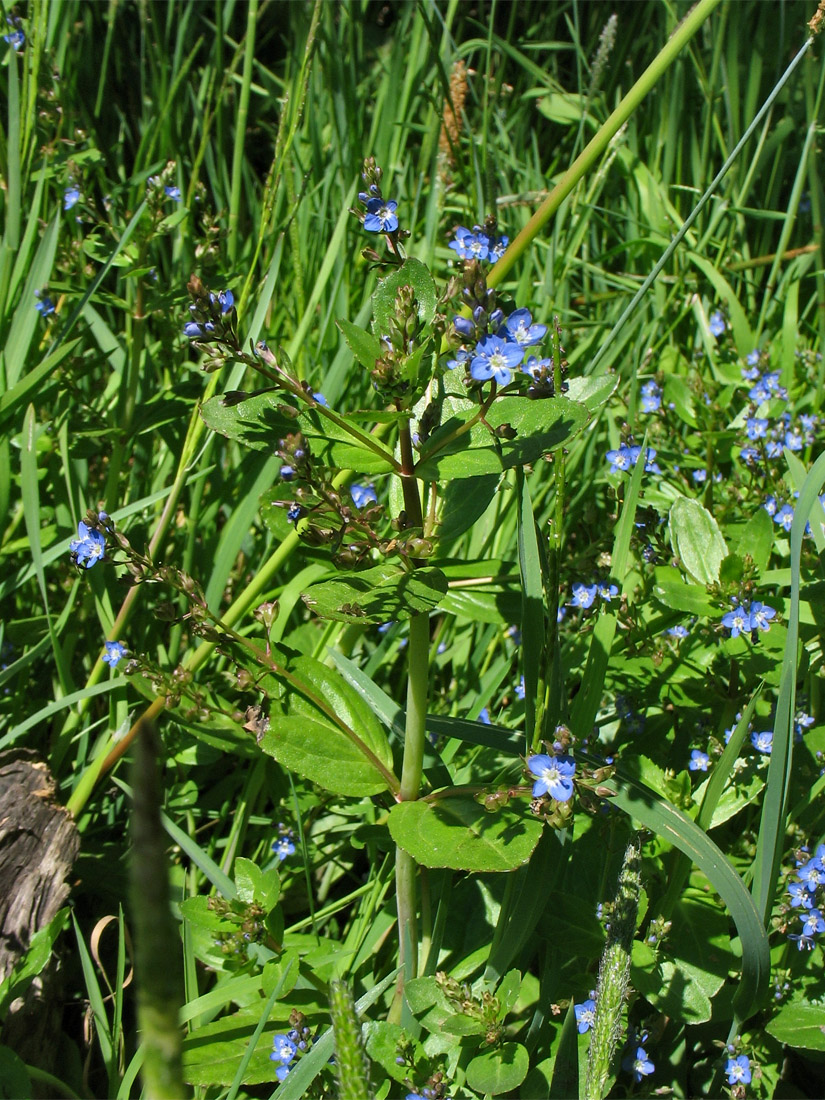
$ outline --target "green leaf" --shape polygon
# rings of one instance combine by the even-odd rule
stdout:
[[[451,542],[470,528],[485,511],[494,497],[500,479],[498,474],[492,473],[472,478],[457,478],[448,482],[442,494],[442,509],[436,533],[442,543]]]
[[[394,841],[420,864],[429,867],[443,867],[478,872],[509,871],[528,861],[541,836],[542,824],[529,815],[523,806],[510,805],[495,813],[489,813],[470,796],[458,795],[426,801],[404,802],[394,806],[389,813],[389,829]]]
[[[381,724],[367,705],[336,671],[309,657],[299,657],[293,664],[294,672],[316,698],[324,703],[327,710],[297,691],[290,693],[288,714],[270,717],[270,725],[261,742],[261,748],[281,764],[334,793],[356,796],[376,794],[388,788],[387,777],[378,765],[382,764],[388,772],[392,772],[392,753]]]
[[[397,566],[386,564],[356,573],[343,573],[332,579],[311,586],[302,596],[307,606],[320,617],[345,622],[378,622],[409,619],[414,614],[427,613],[438,606],[447,592],[447,581],[442,572],[434,568],[423,568],[410,573]]]
[[[376,360],[380,354],[381,350],[378,338],[372,334],[349,321],[344,319],[339,319],[336,323],[342,333],[347,344],[360,364],[369,370],[373,370]]]
[[[30,1100],[33,1094],[31,1081],[29,1077],[25,1063],[10,1047],[0,1046],[0,1096],[5,1100]]]
[[[410,257],[405,260],[402,266],[380,281],[372,297],[374,320],[374,331],[378,337],[388,332],[388,322],[394,312],[396,297],[399,289],[404,286],[411,286],[415,294],[419,318],[427,326],[432,320],[436,310],[437,294],[435,284],[427,267],[415,258]]]
[[[487,426],[480,421],[466,428],[478,415],[478,407],[455,408],[450,417],[430,437],[424,446],[415,470],[416,476],[424,480],[448,480],[497,473],[504,469],[535,462],[543,455],[563,445],[587,423],[591,415],[585,405],[565,398],[555,398],[535,402],[525,397],[506,397],[494,403],[485,416]],[[490,429],[516,433],[512,439],[494,436]]]
[[[549,1094],[550,1100],[566,1100],[570,1097],[579,1097],[577,1026],[573,999],[571,999],[558,1042]]]
[[[705,1022],[711,1018],[713,999],[724,984],[729,969],[735,968],[737,962],[730,949],[728,937],[728,920],[724,912],[707,898],[684,897],[676,906],[672,915],[672,929],[657,952],[653,952],[645,942],[634,942],[631,976],[633,986],[661,1012],[689,1023]]]
[[[713,618],[719,617],[719,609],[708,597],[706,589],[702,586],[689,584],[683,580],[678,570],[667,566],[654,568],[654,594],[659,601],[667,607],[681,612]]]
[[[467,1082],[470,1087],[483,1094],[497,1095],[511,1091],[519,1086],[526,1076],[529,1068],[529,1058],[527,1050],[523,1045],[513,1042],[505,1042],[498,1048],[475,1057],[467,1066]]]
[[[613,371],[608,371],[604,373],[588,376],[583,376],[569,379],[566,395],[568,399],[584,404],[588,409],[592,413],[605,404],[616,390],[619,384],[621,376]]]
[[[767,1032],[778,1041],[793,1048],[825,1051],[825,1005],[790,1002],[782,1007],[766,1026]]]
[[[721,563],[728,553],[728,548],[714,517],[698,501],[680,496],[671,507],[669,515],[670,532],[673,549],[687,572],[700,584],[707,585],[718,582]]]
[[[229,439],[235,440],[248,447],[273,452],[280,438],[297,429],[295,418],[282,410],[289,407],[281,391],[268,391],[260,394],[250,394],[237,401],[233,395],[227,402],[227,395],[219,395],[211,398],[201,406],[200,414],[207,427]]]

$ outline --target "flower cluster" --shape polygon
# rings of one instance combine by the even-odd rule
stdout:
[[[795,859],[794,880],[788,882],[787,895],[790,908],[793,912],[792,917],[800,921],[801,928],[800,932],[788,932],[788,938],[797,944],[799,950],[812,950],[816,943],[816,937],[825,931],[825,919],[822,914],[822,908],[825,901],[825,844],[820,844],[812,858],[807,848],[803,848],[798,851]]]
[[[598,597],[601,601],[610,603],[614,597],[618,596],[618,588],[615,584],[603,583],[594,583],[588,586],[581,582],[577,582],[572,585],[572,597],[570,604],[573,608],[589,609]]]
[[[493,263],[500,259],[509,244],[509,237],[496,235],[496,229],[495,220],[482,226],[475,225],[471,231],[462,226],[457,226],[455,238],[449,243],[449,247],[457,253],[458,258],[465,260],[487,261]]]
[[[621,443],[618,449],[609,451],[606,456],[610,464],[610,473],[623,473],[631,471],[635,466],[642,452],[642,448],[637,445],[630,445],[626,443]],[[661,469],[655,461],[656,453],[655,449],[648,447],[645,452],[645,472],[649,473],[662,474]]]
[[[192,275],[187,286],[193,300],[189,308],[192,319],[184,325],[183,334],[190,339],[202,341],[221,341],[236,344],[235,325],[237,318],[232,290],[223,290],[217,293],[210,292],[196,275]]]
[[[275,1072],[278,1081],[283,1082],[298,1058],[308,1051],[312,1043],[312,1036],[311,1031],[306,1025],[306,1016],[295,1010],[291,1011],[289,1021],[292,1026],[288,1032],[276,1034],[273,1038],[273,1050],[269,1057],[271,1061],[278,1063]]]
[[[750,633],[754,641],[760,631],[765,632],[769,630],[771,620],[777,615],[775,609],[758,601],[752,601],[747,608],[739,603],[738,599],[732,598],[733,608],[723,616],[720,623],[731,632],[730,637],[735,638],[742,634]]]

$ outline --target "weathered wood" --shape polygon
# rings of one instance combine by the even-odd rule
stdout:
[[[79,850],[79,837],[73,818],[56,799],[56,785],[46,765],[32,750],[18,749],[0,753],[0,979],[6,976],[26,951],[34,934],[49,923],[68,897],[70,886],[65,882]],[[54,1036],[62,1031],[62,999],[59,995],[56,961],[54,957],[40,976],[33,981],[26,994],[14,1001],[3,1024],[1,1042],[11,1047],[27,1063],[51,1070],[56,1047]]]

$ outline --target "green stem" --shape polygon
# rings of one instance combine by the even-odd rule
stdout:
[[[228,252],[230,264],[234,267],[237,259],[239,228],[239,216],[244,148],[254,62],[256,24],[258,7],[258,0],[249,0],[247,12],[247,25],[241,90],[237,114],[234,125],[235,138],[233,152],[229,223]]]
[[[684,47],[718,5],[721,0],[700,0],[677,27],[665,45],[567,171],[488,275],[487,282],[490,287],[497,286],[515,265],[564,200],[600,158],[610,142],[662,76]]]

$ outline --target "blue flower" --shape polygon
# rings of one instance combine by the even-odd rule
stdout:
[[[589,585],[585,585],[581,582],[573,583],[571,605],[585,609],[591,607],[596,597],[598,589],[596,584]]]
[[[601,599],[607,602],[611,602],[613,597],[618,596],[618,589],[616,585],[608,584],[607,583],[598,585],[598,594]]]
[[[367,212],[364,221],[364,229],[370,232],[384,232],[391,233],[398,229],[399,222],[395,212],[398,204],[395,200],[385,200],[376,197],[369,200],[366,205]]]
[[[655,1068],[654,1064],[650,1061],[646,1052],[643,1047],[639,1046],[636,1050],[635,1056],[629,1055],[624,1059],[622,1064],[624,1069],[633,1073],[637,1082],[640,1082],[644,1077],[653,1073]]]
[[[273,1036],[273,1052],[270,1059],[279,1061],[283,1064],[287,1065],[294,1059],[297,1049],[295,1043],[292,1042],[286,1034],[280,1033]]]
[[[766,755],[770,755],[772,750],[772,731],[764,731],[762,732],[753,732],[750,737],[753,747],[759,752]]]
[[[625,472],[631,469],[635,462],[640,452],[623,443],[617,450],[609,451],[606,456],[611,465],[610,473]]]
[[[516,686],[515,691],[516,698],[523,700],[525,697],[526,692],[525,685],[524,676],[521,676],[520,683]]]
[[[762,506],[768,513],[773,518],[776,514],[778,506],[776,499],[773,495],[769,495],[764,502]]]
[[[536,779],[532,791],[533,797],[538,798],[546,793],[558,801],[563,802],[567,801],[572,797],[573,791],[572,777],[576,769],[575,762],[568,756],[553,757],[543,754],[528,757],[527,765],[530,772]]]
[[[219,291],[218,294],[210,293],[210,299],[213,304],[217,302],[220,306],[222,314],[226,314],[234,307],[234,294],[230,289]]]
[[[725,332],[726,326],[724,315],[720,311],[716,311],[710,315],[708,326],[710,332],[713,336],[718,338]]]
[[[746,434],[749,439],[753,441],[765,437],[769,424],[768,418],[749,417],[746,421]]]
[[[523,347],[533,346],[541,342],[547,331],[547,325],[533,324],[531,313],[525,308],[515,310],[507,319],[505,325],[506,334]]]
[[[78,538],[70,542],[70,551],[74,556],[78,565],[84,565],[87,570],[103,557],[106,547],[104,534],[89,527],[81,521],[78,525]]]
[[[752,447],[747,446],[740,449],[740,458],[749,466],[755,465],[759,457],[758,451]]]
[[[3,36],[4,41],[12,46],[17,52],[22,51],[25,45],[25,35],[23,31],[18,29],[10,33]]]
[[[80,200],[81,196],[80,192],[75,186],[69,186],[64,191],[64,210],[67,211],[74,207]]]
[[[642,385],[641,390],[641,413],[648,414],[658,411],[661,407],[661,389],[655,381],[651,380]]]
[[[723,616],[721,621],[723,626],[731,630],[731,638],[736,638],[741,633],[747,633],[752,629],[749,614],[741,607],[735,607],[734,609]]]
[[[788,891],[790,898],[790,903],[792,907],[801,907],[807,909],[813,908],[813,898],[806,884],[802,882],[794,882],[789,884]]]
[[[760,352],[758,348],[756,348],[747,355],[745,360],[749,367],[754,367],[758,365],[760,360]]]
[[[215,325],[211,322],[200,323],[194,322],[187,322],[184,326],[183,333],[187,338],[195,339],[207,337],[215,331]]]
[[[822,860],[817,857],[808,861],[799,868],[797,873],[809,891],[815,892],[818,886],[825,884],[825,867]]]
[[[524,354],[522,346],[494,335],[489,335],[478,343],[473,354],[470,372],[474,380],[485,381],[494,377],[500,386],[505,386],[512,380],[512,370],[520,365]]]
[[[592,999],[587,999],[582,1003],[573,1005],[577,1024],[577,1029],[579,1034],[585,1034],[592,1026],[595,1019],[595,1001]]]
[[[817,934],[825,931],[825,920],[818,909],[811,909],[802,916],[803,924],[803,936],[812,937]]]
[[[502,235],[495,240],[495,242],[490,249],[489,259],[494,262],[497,262],[504,254],[509,243],[509,237]]]
[[[709,763],[709,755],[697,749],[693,749],[691,753],[691,758],[688,765],[690,771],[702,771],[707,772]]]
[[[55,312],[55,308],[54,304],[46,292],[39,291],[35,291],[35,295],[38,299],[35,306],[36,310],[44,317],[51,315]]]
[[[456,238],[447,246],[456,251],[459,258],[467,260],[475,259],[480,261],[488,259],[490,251],[490,239],[482,232],[480,227],[476,226],[473,232],[462,226],[456,228]]]
[[[703,468],[693,469],[691,476],[695,483],[699,484],[704,483],[707,479],[708,473],[706,469]]]
[[[316,392],[311,395],[316,402],[316,403],[324,407],[328,407],[328,402],[324,395],[320,392]]]
[[[674,626],[667,629],[665,634],[678,639],[683,639],[689,635],[689,631],[688,628],[680,624]]]
[[[662,472],[656,461],[655,463],[656,450],[648,446],[645,456],[645,463],[644,470],[648,473],[652,473],[661,474]],[[631,448],[638,452],[640,448]]]
[[[755,630],[768,631],[770,626],[770,621],[776,616],[776,610],[771,607],[760,602],[756,601],[751,604],[749,613],[750,623],[750,629]]]
[[[304,511],[300,504],[294,503],[289,508],[287,512],[287,517],[288,521],[294,524],[300,520],[304,514]]]
[[[182,195],[180,189],[176,186],[171,185],[164,188],[165,194],[167,197],[172,199],[177,202],[181,200]]]
[[[353,502],[358,509],[365,507],[369,503],[377,503],[377,496],[374,488],[369,485],[363,485],[353,484],[350,489],[351,495]]]
[[[491,721],[488,709],[487,707],[483,707],[479,713],[478,717],[478,721],[483,724],[490,725]]]
[[[552,358],[538,358],[535,356],[529,356],[525,363],[522,364],[522,372],[531,376],[536,382],[541,380],[542,370],[552,374],[553,362]]]
[[[732,1085],[739,1083],[746,1085],[750,1083],[752,1078],[749,1058],[745,1055],[741,1055],[727,1060],[725,1068],[725,1072],[728,1076],[728,1083]]]
[[[107,641],[105,644],[105,651],[102,660],[114,668],[127,653],[127,648],[119,641]]]
[[[456,351],[455,358],[447,360],[446,364],[447,369],[452,370],[460,366],[465,367],[470,358],[470,352],[464,348],[460,348]]]
[[[786,503],[774,514],[774,522],[783,528],[786,532],[790,532],[793,522],[794,514],[794,510],[792,506]]]

